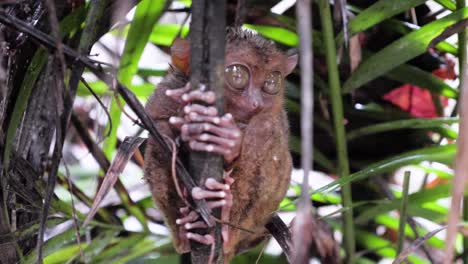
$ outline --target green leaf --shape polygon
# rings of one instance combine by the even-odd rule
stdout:
[[[389,45],[361,63],[356,70],[345,83],[343,87],[343,92],[348,93],[368,82],[388,72],[396,67],[425,52],[431,43],[431,41],[443,33],[447,28],[452,26],[459,22],[466,20],[468,17],[468,8],[464,8],[436,21],[432,22],[409,34],[401,38]]]
[[[133,77],[137,72],[138,68],[138,64],[144,49],[152,32],[154,26],[158,20],[165,6],[166,1],[159,1],[143,0],[138,5],[128,33],[120,63],[118,75],[118,79],[126,86],[131,86]],[[117,130],[120,124],[121,111],[115,99],[113,99],[111,105],[110,112],[112,123],[112,128],[111,133],[104,143],[104,151],[107,157],[111,160],[117,141]]]
[[[56,252],[65,246],[71,243],[76,241],[76,231],[74,226],[66,231],[50,239],[44,244],[43,251],[43,256],[45,257],[50,255],[55,252]],[[25,259],[24,264],[30,264],[34,263],[37,259],[37,250],[33,250]],[[80,229],[80,235],[84,234],[85,229]],[[71,254],[76,253],[71,250],[66,252]]]
[[[67,261],[71,259],[77,254],[79,254],[79,250],[80,246],[83,248],[87,246],[87,244],[85,243],[81,243],[83,244],[79,245],[78,244],[62,248],[55,252],[44,258],[44,264],[58,264],[67,263]]]
[[[127,86],[136,96],[146,98],[152,94],[156,88],[155,84],[147,83],[137,85],[133,85]],[[102,81],[97,81],[88,83],[96,95],[100,96],[105,95],[111,95],[114,93],[108,88],[107,84]],[[92,96],[91,92],[88,90],[84,84],[80,82],[77,91],[77,95],[82,96]]]
[[[446,184],[444,185],[440,185],[434,188],[430,189],[426,189],[422,191],[411,194],[408,197],[408,214],[413,215],[411,209],[421,207],[425,203],[433,201],[450,196],[450,189],[451,185]],[[363,224],[370,220],[376,216],[390,211],[398,209],[401,203],[401,199],[393,199],[390,203],[376,206],[367,209],[361,214],[355,218],[355,222],[359,224]]]
[[[312,192],[313,194],[326,191],[332,188],[336,188],[345,184],[364,179],[368,177],[376,175],[393,170],[404,165],[416,164],[425,161],[435,161],[447,164],[452,164],[456,151],[456,145],[452,144],[448,145],[430,147],[407,152],[399,155],[370,165],[366,168],[352,174],[347,177],[339,179]]]
[[[299,39],[298,38],[297,34],[289,30],[282,28],[272,26],[254,25],[248,24],[244,24],[244,27],[257,31],[260,34],[279,43],[292,47],[296,47],[298,44]]]
[[[138,64],[144,49],[153,30],[154,26],[159,19],[166,4],[166,1],[161,1],[143,0],[138,5],[128,33],[119,67],[118,78],[124,85],[131,86],[133,77],[138,72]],[[121,116],[122,113],[120,108],[123,103],[119,96],[113,99],[111,103],[110,112],[112,127],[110,135],[104,142],[103,150],[109,160],[111,160],[114,152],[117,141],[117,130],[120,126]],[[119,194],[126,209],[137,218],[145,230],[147,229],[146,217],[140,208],[126,201],[125,196],[120,193]],[[120,105],[116,100],[120,100]],[[108,129],[110,128],[108,124]]]
[[[439,4],[448,9],[452,11],[456,10],[456,3],[454,1],[450,0],[435,0],[435,2],[439,3]]]
[[[445,96],[449,98],[458,98],[458,91],[439,78],[434,75],[414,66],[403,64],[384,74],[387,78],[394,80],[399,81],[403,83],[409,83],[430,91],[433,93],[439,94]]]
[[[365,30],[387,19],[405,11],[411,8],[426,2],[426,0],[414,0],[396,1],[380,0],[364,10],[358,15],[353,19],[349,21],[348,26],[349,34],[352,35]]]
[[[182,30],[181,33],[181,37],[186,37],[189,31],[189,27],[185,26],[181,27],[181,25],[175,24],[157,24],[153,29],[149,39],[153,44],[164,46],[171,46],[174,40],[177,36],[180,30]]]
[[[348,140],[352,140],[359,137],[367,135],[373,134],[390,131],[401,129],[412,129],[429,128],[440,127],[444,125],[452,124],[460,122],[458,118],[435,118],[433,119],[408,119],[386,122],[368,126],[363,127],[350,131],[347,135]]]
[[[401,34],[404,35],[417,30],[421,28],[420,27],[416,25],[406,22],[394,19],[389,19],[383,23],[384,28]],[[455,56],[459,55],[458,54],[458,48],[452,44],[446,41],[442,41],[436,45],[436,48],[441,51],[449,53]]]
[[[394,217],[387,215],[380,215],[376,217],[375,218],[375,223],[383,225],[391,229],[396,230],[398,229],[399,221],[398,217]],[[427,244],[433,247],[435,247],[439,249],[443,249],[445,245],[445,242],[435,236],[433,236],[427,240]],[[405,235],[411,238],[416,239],[415,235],[413,231],[407,223],[405,230]],[[417,228],[418,234],[419,236],[423,236],[429,232],[425,229],[418,226]]]
[[[396,257],[396,251],[391,241],[388,240],[369,232],[357,230],[356,233],[356,238],[364,247],[372,252],[374,252],[381,257],[394,258]],[[430,263],[422,258],[415,255],[410,255],[408,258],[411,263],[416,263],[420,264],[425,263]]]
[[[98,255],[93,258],[90,263],[93,264],[102,262],[106,260],[111,260],[123,254],[127,250],[145,238],[146,234],[135,233],[137,234],[132,234],[129,236],[125,238],[120,238],[115,241],[114,240],[114,244],[110,246],[103,251]]]

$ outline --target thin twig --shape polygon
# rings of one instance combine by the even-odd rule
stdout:
[[[330,9],[330,5],[328,0],[319,0],[320,15],[322,23],[324,43],[326,48],[326,56],[329,78],[330,94],[335,132],[336,148],[339,166],[338,173],[341,178],[349,177],[349,166],[348,153],[346,139],[346,132],[344,127],[343,104],[341,94],[342,91],[340,81],[336,56],[336,48],[334,38],[332,20]],[[353,218],[353,209],[344,212],[343,218],[343,224],[344,246],[346,253],[346,263],[353,263],[354,259],[355,245],[355,240]],[[348,208],[352,208],[352,197],[351,184],[347,183],[342,186],[342,199],[343,207]]]
[[[459,111],[460,115],[459,134],[457,142],[458,147],[455,162],[455,176],[453,182],[451,205],[448,218],[448,225],[445,243],[445,256],[444,263],[448,264],[452,263],[454,251],[454,243],[457,232],[457,223],[459,222],[460,216],[461,203],[463,199],[468,177],[468,101],[468,48],[466,44],[467,32],[465,28],[459,35],[459,44],[460,74],[459,78],[460,82]],[[457,8],[464,8],[466,4],[465,1],[457,1]],[[464,249],[468,249],[468,245],[464,245]],[[465,238],[464,242],[468,242]]]
[[[311,0],[300,0],[296,2],[297,24],[300,41],[301,93],[301,135],[302,139],[301,146],[301,163],[303,171],[303,177],[300,200],[296,216],[293,227],[293,247],[291,263],[307,263],[310,255],[309,249],[312,243],[313,224],[312,219],[312,208],[311,201],[309,197],[309,175],[313,165],[312,163],[313,157],[312,149],[313,145],[313,131],[312,127],[313,121],[313,108],[314,104],[313,91],[313,67],[312,63],[313,57],[312,45]]]
[[[54,89],[55,101],[57,102],[56,115],[56,124],[55,143],[51,169],[47,181],[46,193],[43,206],[40,225],[38,234],[37,255],[37,259],[38,263],[43,263],[42,251],[44,240],[44,234],[50,205],[52,201],[54,191],[57,179],[57,171],[61,159],[63,144],[63,140],[64,136],[62,132],[62,117],[64,109],[63,95],[64,91],[64,78],[66,67],[65,58],[63,52],[63,46],[60,35],[59,22],[58,20],[54,2],[51,0],[45,0],[49,15],[49,21],[53,36],[55,40],[55,46],[56,48],[55,55],[58,59],[59,66],[54,72],[55,85]],[[56,66],[55,59],[52,59],[52,67]]]
[[[76,233],[77,243],[79,249],[81,260],[82,261],[84,261],[84,255],[83,250],[81,244],[80,228],[78,222],[76,210],[74,201],[73,192],[73,186],[70,175],[70,172],[66,162],[63,162],[64,167],[66,172],[66,176],[70,193],[71,204],[72,210],[72,218]]]
[[[105,113],[108,119],[109,128],[105,136],[103,137],[107,137],[110,135],[112,128],[112,121],[110,115],[110,114],[107,109],[103,102],[101,100],[90,86],[86,80],[82,77],[80,77],[81,82],[83,83],[88,90],[98,102],[99,105],[101,106]]]

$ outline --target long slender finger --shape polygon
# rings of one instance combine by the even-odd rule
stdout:
[[[220,118],[220,121],[219,126],[227,128],[236,128],[237,130],[237,126],[233,117],[232,114],[228,113],[225,114],[225,115]]]
[[[228,139],[216,136],[215,136],[211,134],[204,133],[197,137],[197,140],[218,145],[225,148],[231,148],[235,147],[236,143],[237,142],[233,139]]]
[[[208,144],[203,142],[193,140],[189,142],[189,145],[192,150],[199,151],[203,151],[217,154],[222,155],[230,155],[231,153],[231,149],[212,144]]]
[[[192,196],[193,198],[198,200],[210,198],[224,198],[226,195],[227,194],[223,191],[212,191],[204,190],[198,187],[196,187],[192,189]]]
[[[177,129],[180,130],[182,126],[185,122],[186,121],[182,118],[180,117],[176,117],[174,116],[169,118],[169,122],[171,125],[172,126]]]
[[[190,122],[208,123],[219,124],[221,119],[217,116],[209,116],[201,114],[199,114],[195,112],[190,112],[190,113],[185,115],[186,120]]]
[[[175,89],[169,89],[165,91],[166,96],[170,97],[171,99],[180,103],[185,103],[182,98],[184,94],[188,93],[190,91],[191,87],[190,83],[187,83],[184,87]]]
[[[213,117],[218,115],[218,113],[217,109],[213,106],[205,106],[198,104],[192,104],[184,107],[184,109],[183,109],[185,114],[189,114],[193,112],[198,114],[200,115],[213,116]]]
[[[188,136],[198,135],[203,133],[205,132],[209,132],[217,136],[224,138],[234,139],[238,139],[241,135],[239,131],[234,130],[226,128],[220,127],[216,125],[209,123],[191,123],[189,124],[184,124],[181,128],[181,132],[186,134]]]
[[[223,199],[224,200],[212,201],[207,202],[207,204],[210,209],[222,207],[226,205],[227,203],[227,201]]]
[[[212,104],[215,102],[216,98],[215,93],[211,91],[204,92],[199,90],[194,90],[189,93],[185,94],[182,96],[182,100],[186,102],[200,101],[204,102],[208,104]]]
[[[176,224],[179,225],[184,225],[182,224],[193,222],[197,220],[199,216],[195,211],[191,211],[188,215],[178,219],[176,219]]]
[[[230,186],[226,184],[221,183],[216,180],[213,178],[208,178],[205,182],[205,186],[210,190],[229,190],[230,188]]]
[[[189,213],[190,211],[190,210],[188,206],[184,207],[181,207],[179,210],[179,212],[185,215]]]
[[[201,235],[194,233],[188,232],[186,235],[188,239],[193,240],[206,245],[211,245],[214,241],[214,240],[213,236],[208,234],[206,235]]]
[[[195,221],[197,222],[188,223],[187,222],[184,226],[184,227],[187,231],[188,230],[199,228],[208,228],[208,226],[202,221]]]

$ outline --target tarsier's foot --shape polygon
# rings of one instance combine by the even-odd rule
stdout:
[[[208,206],[210,209],[222,207],[221,220],[226,222],[229,221],[229,214],[232,204],[232,195],[230,189],[230,187],[234,181],[234,179],[230,177],[228,173],[225,173],[224,178],[226,183],[224,184],[219,182],[212,178],[207,179],[205,183],[206,190],[201,188],[197,187],[192,190],[192,197],[195,199],[207,199]],[[200,243],[209,245],[214,242],[214,237],[210,234],[202,235],[191,232],[194,229],[207,228],[207,226],[200,218],[197,212],[194,211],[187,207],[180,208],[180,210],[182,217],[176,220],[176,224],[181,227],[180,234],[185,235],[185,239],[196,241]],[[228,240],[228,226],[223,225],[222,230],[223,241],[226,243]]]

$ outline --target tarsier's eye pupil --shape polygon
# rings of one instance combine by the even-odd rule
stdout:
[[[266,93],[270,94],[274,94],[278,93],[283,85],[283,78],[281,73],[277,71],[273,72],[271,72],[267,77],[265,81],[263,89]]]
[[[245,66],[237,64],[236,65],[232,65],[227,67],[225,70],[225,74],[226,80],[229,84],[231,86],[236,89],[244,89],[248,83],[249,79],[250,78],[248,69]]]

